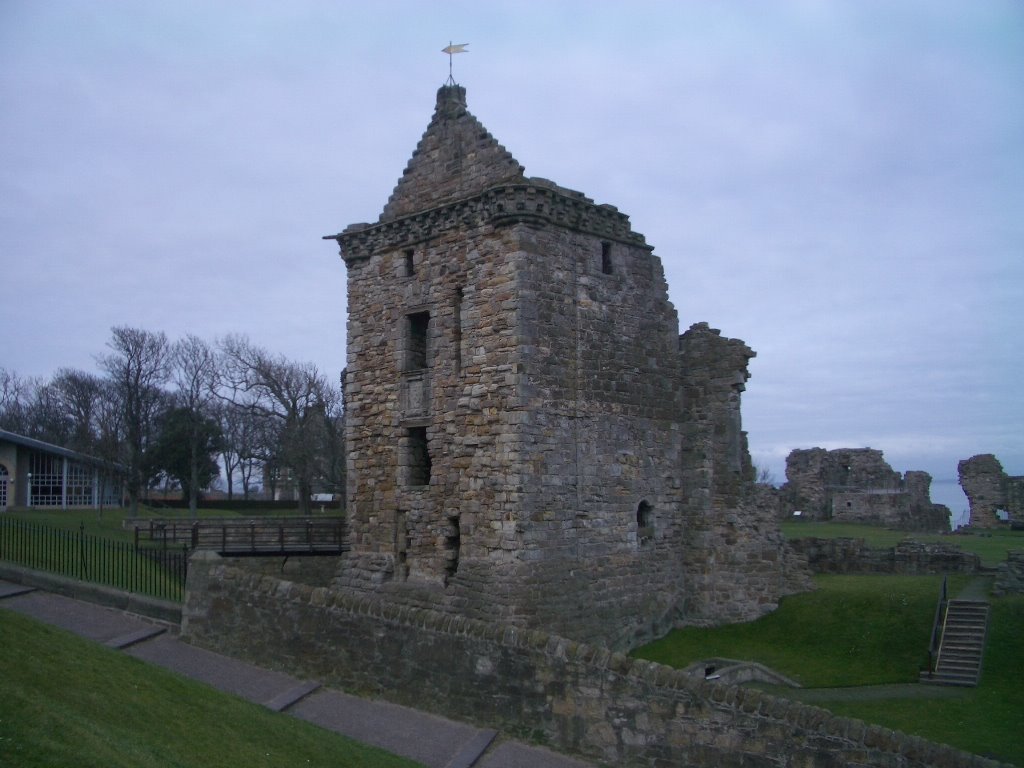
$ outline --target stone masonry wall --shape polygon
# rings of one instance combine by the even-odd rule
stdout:
[[[822,574],[894,574],[915,575],[961,573],[970,574],[980,573],[983,569],[979,555],[966,552],[952,544],[903,541],[890,548],[872,548],[862,539],[841,537],[837,538],[806,537],[790,540],[789,545],[805,558],[812,572]]]
[[[752,620],[777,607],[780,597],[814,588],[804,563],[787,545],[772,509],[760,498],[741,421],[740,399],[749,376],[748,362],[756,354],[740,340],[726,338],[706,323],[695,324],[678,339],[685,394],[684,428],[683,483],[688,492],[684,507],[690,531],[687,553],[689,595],[685,623],[703,625]]]
[[[466,109],[464,88],[440,88],[434,115],[377,224],[354,224],[335,236],[348,272],[348,351],[345,384],[348,512],[351,545],[334,582],[339,587],[385,594],[394,602],[548,631],[618,649],[631,647],[686,621],[714,622],[752,618],[775,606],[780,595],[795,589],[778,525],[743,507],[751,482],[750,460],[740,420],[740,396],[752,350],[699,325],[679,339],[677,314],[670,301],[661,262],[621,212],[544,179],[531,178]]]
[[[992,593],[996,597],[1012,594],[1024,594],[1024,549],[1007,552],[1007,560],[999,565]]]
[[[780,490],[780,514],[785,518],[800,510],[803,519],[865,523],[912,531],[948,531],[950,527],[950,510],[943,505],[932,503],[930,497],[931,475],[921,471],[908,471],[903,477],[885,462],[882,452],[874,449],[837,449],[830,451],[819,448],[793,450],[787,458],[786,482]]]
[[[1024,478],[1006,476],[1001,464],[993,454],[981,454],[959,462],[958,469],[960,483],[969,502],[970,510],[969,525],[973,527],[990,528],[1004,525],[996,513],[1001,510],[1006,513],[1009,520],[1024,521]]]
[[[993,762],[887,729],[833,716],[824,710],[779,699],[755,690],[693,679],[683,672],[549,634],[413,608],[345,590],[310,587],[234,569],[214,555],[202,552],[191,560],[182,635],[198,645],[285,670],[300,677],[500,729],[514,737],[529,738],[603,764],[621,766],[712,765],[733,768],[876,766],[883,768],[994,766]]]

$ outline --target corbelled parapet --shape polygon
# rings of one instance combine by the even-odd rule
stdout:
[[[599,205],[580,193],[557,186],[543,179],[526,179],[524,183],[492,187],[472,197],[400,218],[392,218],[375,225],[367,224],[352,225],[339,234],[324,237],[338,241],[343,259],[348,262],[369,258],[375,253],[407,246],[428,240],[452,229],[510,225],[514,223],[526,223],[532,226],[558,226],[607,240],[652,250],[647,244],[643,235],[632,231],[629,218],[610,205]]]

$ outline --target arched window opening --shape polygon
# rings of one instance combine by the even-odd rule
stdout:
[[[653,507],[645,500],[641,500],[637,507],[636,513],[637,531],[637,538],[639,543],[643,544],[652,540],[654,535],[653,516]]]

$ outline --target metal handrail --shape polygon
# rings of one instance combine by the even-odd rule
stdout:
[[[944,615],[948,599],[948,578],[944,576],[941,584],[939,599],[936,608],[928,651],[928,674],[930,678],[934,674],[937,655],[941,645],[941,631],[944,621]]]

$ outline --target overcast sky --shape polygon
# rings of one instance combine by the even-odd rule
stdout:
[[[663,261],[682,330],[702,320],[756,349],[743,408],[754,461],[784,480],[784,458],[793,447],[874,447],[899,471],[923,468],[939,481],[955,479],[958,459],[994,452],[1010,474],[1024,474],[1024,405],[1021,394],[1024,281],[1024,6],[1018,1],[865,0],[749,2],[380,1],[0,0],[0,367],[43,378],[64,366],[93,370],[115,324],[212,339],[233,331],[297,361],[312,361],[335,381],[345,360],[345,271],[334,242],[320,240],[354,222],[376,220],[432,115],[436,91],[449,74],[445,44],[468,43],[469,54],[454,57],[454,77],[467,88],[469,109],[532,175],[548,178],[625,212]],[[935,483],[933,498],[960,510],[966,502]]]

